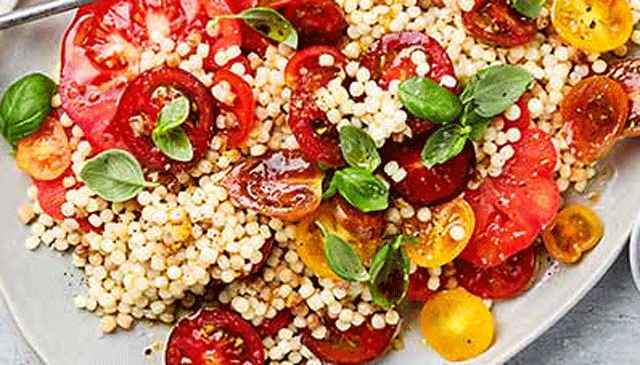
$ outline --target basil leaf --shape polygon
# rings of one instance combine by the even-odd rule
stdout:
[[[45,118],[49,115],[51,108],[51,100],[57,89],[56,83],[48,77],[39,73],[34,73],[25,76],[13,83],[5,92],[0,103],[0,122],[2,135],[8,143],[14,144],[19,140],[29,136],[38,131]]]
[[[329,234],[325,236],[324,251],[325,256],[330,267],[335,274],[342,279],[351,282],[365,282],[369,280],[369,275],[359,257],[353,248],[345,241],[337,235]],[[322,230],[326,233],[326,229]]]
[[[335,172],[329,183],[329,185],[323,194],[322,197],[323,200],[327,200],[331,198],[338,192],[338,188],[340,177],[336,177],[336,176]]]
[[[451,122],[457,119],[462,112],[462,104],[458,98],[449,91],[437,83],[427,78],[413,77],[402,82],[399,86],[399,97],[401,102],[413,115],[431,122],[443,124]]]
[[[181,125],[187,120],[190,112],[190,103],[188,98],[182,96],[173,100],[162,108],[160,112],[154,129],[154,133],[164,133]]]
[[[376,177],[370,172],[366,170],[354,167],[349,167],[335,172],[332,182],[336,187],[341,196],[345,198],[349,203],[363,212],[378,211],[388,208],[389,187],[385,182]]]
[[[353,167],[358,167],[366,170],[372,173],[381,163],[381,158],[377,150],[376,144],[370,135],[366,132],[363,129],[351,126],[345,126],[340,129],[340,133],[339,135],[342,153],[347,163]]]
[[[442,127],[431,135],[426,142],[421,155],[423,164],[428,168],[445,162],[459,154],[462,150],[466,142],[471,131],[471,127],[458,124],[450,124]]]
[[[152,139],[156,147],[164,154],[174,160],[186,162],[192,160],[194,154],[192,145],[187,135],[182,128],[179,127],[163,132],[156,132],[152,133]]]
[[[516,11],[525,16],[529,18],[534,19],[538,17],[546,1],[544,0],[513,0],[511,5]]]
[[[129,153],[125,151],[117,149],[112,149],[101,153],[86,162],[79,174],[80,179],[92,190],[105,200],[116,202],[120,202],[128,200],[134,197],[145,188],[157,186],[157,184],[146,182],[143,175],[142,170],[137,160]]]
[[[494,119],[492,118],[484,118],[478,115],[474,108],[471,104],[466,104],[463,114],[460,121],[463,126],[471,126],[471,131],[469,135],[469,138],[475,141],[480,140],[490,122]]]
[[[518,66],[504,65],[500,65],[487,68],[476,74],[469,83],[461,95],[461,100],[463,104],[473,103],[476,113],[483,118],[491,118],[503,113],[506,109],[517,101],[532,83],[534,78],[528,71]]]
[[[259,33],[268,38],[280,43],[283,43],[295,49],[298,47],[298,35],[296,30],[288,20],[282,15],[273,9],[265,7],[249,8],[237,14],[225,15],[219,16],[226,18],[239,18],[244,20],[246,24]]]
[[[410,264],[409,260],[401,246],[403,241],[400,235],[394,241],[386,244],[379,250],[372,261],[370,272],[370,291],[374,302],[382,307],[387,308],[400,303],[405,297],[408,290]]]

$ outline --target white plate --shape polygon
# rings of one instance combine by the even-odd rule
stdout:
[[[154,341],[164,342],[168,327],[160,325],[151,327],[139,324],[134,330],[104,337],[98,335],[99,319],[93,315],[76,309],[72,302],[73,295],[84,291],[81,282],[81,273],[72,267],[68,258],[47,249],[41,249],[35,253],[27,251],[22,243],[28,231],[18,221],[14,211],[24,201],[28,179],[17,170],[6,149],[0,152],[0,169],[4,173],[0,184],[0,205],[4,212],[0,217],[0,290],[5,296],[18,325],[38,354],[50,365],[101,364],[117,365],[162,364],[158,354],[153,360],[145,358],[142,351]],[[504,362],[540,335],[566,313],[598,281],[613,262],[623,247],[634,218],[640,207],[640,188],[637,178],[640,174],[640,142],[628,142],[619,146],[609,159],[617,171],[596,208],[606,225],[604,239],[578,266],[558,266],[558,271],[550,276],[544,275],[532,289],[518,299],[496,304],[494,312],[498,327],[495,343],[488,351],[468,364],[499,364]],[[4,89],[13,80],[24,73],[36,70],[50,73],[58,59],[60,40],[72,14],[61,16],[11,30],[0,35],[0,89]],[[411,328],[405,338],[405,349],[391,354],[380,360],[379,364],[443,364],[442,360],[424,345],[415,322],[408,321]]]
[[[640,291],[640,213],[635,221],[635,224],[631,232],[629,247],[629,254],[630,266],[632,274],[636,288]]]
[[[13,7],[17,4],[18,0],[0,0],[0,14],[2,14],[8,12],[13,9]]]

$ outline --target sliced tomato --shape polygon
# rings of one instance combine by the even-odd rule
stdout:
[[[407,299],[416,302],[425,302],[431,298],[437,293],[444,288],[446,284],[442,282],[446,279],[443,273],[439,277],[441,283],[437,290],[429,290],[428,283],[430,276],[428,269],[423,267],[418,267],[416,271],[409,276],[409,286],[407,294]]]
[[[200,39],[211,46],[210,58],[218,48],[241,43],[238,19],[225,19],[221,21],[219,35],[212,38],[205,33],[205,25],[211,15],[232,12],[224,1],[176,0],[143,1],[123,0],[108,0],[81,7],[65,34],[62,49],[62,68],[60,90],[63,107],[73,121],[83,129],[86,137],[97,151],[113,146],[113,138],[106,138],[104,131],[115,115],[117,104],[128,82],[133,79],[141,72],[140,65],[142,51],[155,48],[151,38],[158,34],[177,43],[185,41],[190,37]]]
[[[557,160],[557,153],[550,137],[548,134],[538,129],[529,129],[521,131],[521,140],[511,145],[516,152],[512,158],[508,160],[503,167],[503,180],[513,180],[514,184],[519,184],[521,180],[531,177],[541,177],[550,178],[553,174]]]
[[[574,263],[579,261],[585,251],[591,250],[600,241],[604,233],[604,225],[596,213],[587,207],[578,205],[569,205],[562,210],[555,218],[544,230],[542,234],[542,240],[547,250],[552,257],[567,263]]]
[[[71,164],[71,159],[72,151],[69,143],[69,139],[59,119],[58,115],[55,111],[43,121],[38,132],[17,142],[17,147],[15,157],[17,165],[35,179],[40,180],[51,180],[55,179],[61,175],[68,169]]]
[[[623,132],[625,136],[634,137],[640,136],[640,59],[632,59],[617,62],[610,67],[608,76],[620,83],[627,93],[630,100],[630,105],[628,121]]]
[[[217,364],[222,365],[263,365],[265,361],[264,348],[261,338],[251,324],[245,321],[238,315],[230,311],[218,308],[212,309],[203,309],[194,314],[179,321],[177,325],[172,329],[166,346],[165,361],[166,365],[180,365],[184,364],[201,365]]]
[[[284,309],[276,314],[275,318],[265,318],[262,322],[256,329],[259,335],[263,339],[269,337],[277,336],[280,330],[287,327],[292,323],[294,318],[290,310]]]
[[[297,88],[304,80],[304,84],[308,90],[312,92],[323,86],[336,76],[336,75],[344,66],[346,62],[346,57],[337,48],[324,46],[313,46],[296,53],[289,61],[285,69],[285,82],[292,88]],[[335,64],[331,67],[319,65],[319,57],[324,54],[333,56]]]
[[[321,203],[323,173],[313,162],[308,159],[298,150],[284,150],[280,151],[272,151],[261,157],[248,159],[236,165],[231,171],[225,181],[231,197],[236,204],[241,207],[258,211],[266,215],[283,219],[289,221],[295,221],[299,220],[315,211]]]
[[[338,365],[353,365],[365,363],[374,360],[383,354],[389,347],[398,330],[397,326],[387,326],[380,330],[373,329],[370,323],[366,322],[362,325],[357,327],[352,327],[346,331],[341,331],[336,328],[335,323],[329,323],[325,324],[328,330],[327,336],[323,339],[319,340],[311,336],[310,331],[304,332],[302,341],[305,346],[322,361]]]
[[[613,145],[624,130],[629,114],[629,96],[620,83],[606,76],[594,76],[583,80],[572,88],[560,105],[560,109],[565,125],[565,131],[570,148],[577,158],[586,163],[594,162],[605,154]]]
[[[330,202],[332,210],[336,220],[336,223],[361,241],[374,240],[380,240],[383,234],[385,226],[384,212],[372,212],[364,213],[350,204],[340,196],[335,196]]]
[[[215,129],[215,119],[219,113],[214,99],[209,89],[191,74],[178,68],[160,67],[145,71],[129,84],[123,94],[113,123],[107,128],[107,132],[122,139],[126,147],[138,160],[141,164],[155,171],[182,171],[191,168],[206,155]],[[192,160],[185,162],[172,160],[157,149],[154,144],[151,135],[161,109],[168,102],[162,98],[157,98],[153,95],[159,87],[170,88],[190,99],[191,105],[190,119],[181,126],[191,142],[194,151]]]
[[[474,148],[471,142],[467,142],[462,152],[453,158],[442,164],[436,165],[431,168],[426,168],[422,163],[421,152],[430,133],[410,139],[400,143],[390,141],[382,148],[381,153],[383,161],[397,161],[400,167],[407,171],[407,176],[399,182],[392,182],[392,186],[409,202],[420,206],[429,205],[435,205],[452,200],[462,193],[474,172],[476,160]]]
[[[520,116],[514,120],[510,120],[505,117],[503,113],[500,117],[504,123],[503,131],[507,131],[512,128],[515,128],[521,131],[524,131],[530,128],[531,122],[531,115],[528,106],[529,95],[525,95],[520,98],[516,103],[520,110]]]
[[[225,81],[231,86],[231,91],[235,96],[233,105],[227,105],[223,103],[219,103],[221,110],[228,112],[233,113],[237,122],[237,126],[227,131],[228,135],[228,147],[232,149],[236,148],[245,142],[255,125],[255,101],[252,88],[244,79],[228,70],[222,69],[215,74],[213,82],[215,84]]]
[[[283,16],[289,20],[298,33],[298,38],[299,42],[298,49],[302,49],[312,46],[323,45],[335,47],[339,47],[342,43],[346,31],[347,25],[343,12],[333,0],[280,0],[271,3],[269,6],[280,12]]]
[[[436,82],[440,83],[445,76],[455,77],[453,65],[445,49],[434,39],[421,32],[401,32],[384,35],[380,40],[375,42],[361,58],[361,64],[371,71],[372,79],[377,80],[382,87],[386,88],[393,79],[402,81],[416,75],[416,66],[411,60],[411,51],[421,50],[425,53],[426,61],[430,67],[427,77]],[[446,87],[455,94],[458,86]]]
[[[485,299],[508,299],[516,296],[524,291],[532,281],[536,266],[536,249],[532,246],[512,256],[500,265],[489,268],[481,268],[472,263],[459,259],[454,261],[456,269],[456,277],[459,284],[473,294]]]
[[[484,41],[492,43],[498,46],[509,47],[514,47],[527,44],[532,41],[537,31],[536,21],[520,14],[509,5],[506,0],[476,0],[475,5],[470,12],[463,12],[463,21],[468,31],[475,36]]]

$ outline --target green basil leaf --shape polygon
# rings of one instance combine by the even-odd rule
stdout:
[[[472,129],[468,137],[474,141],[480,140],[490,122],[494,119],[492,118],[484,118],[478,115],[473,105],[471,104],[466,104],[463,114],[461,117],[460,121],[463,126],[470,126]]]
[[[79,174],[80,179],[93,191],[106,200],[114,202],[122,202],[133,198],[146,187],[153,187],[158,185],[145,181],[142,170],[137,160],[129,153],[125,151],[117,149],[112,149],[101,153],[86,162]]]
[[[338,192],[338,187],[340,178],[338,175],[337,177],[335,173],[334,174],[331,179],[327,188],[323,194],[322,198],[323,200],[327,200],[331,198]]]
[[[372,173],[381,163],[381,158],[377,150],[376,144],[370,135],[361,128],[350,126],[345,126],[340,129],[339,137],[343,156],[348,164],[353,167],[358,167],[366,170]]]
[[[379,250],[372,261],[370,269],[370,291],[374,302],[384,308],[388,308],[398,304],[404,299],[408,291],[409,279],[410,262],[405,252],[402,248],[403,239],[397,237],[394,241],[386,244]]]
[[[154,133],[163,133],[176,128],[186,121],[190,112],[190,103],[189,99],[183,96],[180,96],[173,100],[162,108],[160,112],[154,129]]]
[[[461,100],[463,104],[473,103],[477,114],[484,118],[492,118],[504,112],[507,108],[515,103],[529,87],[533,81],[533,75],[521,67],[508,65],[499,65],[486,68],[475,75],[466,87],[461,96]]]
[[[48,77],[39,73],[33,73],[23,77],[12,84],[5,92],[0,103],[0,119],[2,135],[8,143],[14,144],[19,140],[29,136],[38,131],[45,118],[49,115],[51,108],[51,100],[57,89],[56,83]]]
[[[335,274],[342,279],[351,282],[365,282],[369,280],[369,275],[359,257],[353,248],[343,239],[336,235],[330,234],[325,236],[324,251],[325,256],[330,267]],[[326,233],[326,228],[322,231]]]
[[[355,207],[364,212],[385,210],[388,206],[389,188],[386,182],[381,180],[368,171],[360,168],[353,167],[349,167],[336,171],[333,178],[338,191],[342,197]]]
[[[223,15],[220,17],[233,18],[239,18],[244,20],[246,24],[262,35],[277,42],[285,44],[297,50],[298,42],[298,35],[296,30],[290,22],[282,15],[272,8],[262,7],[255,7],[249,8],[235,15]]]
[[[546,1],[544,0],[513,0],[511,5],[516,11],[525,16],[529,18],[534,19],[538,17]]]
[[[179,161],[187,162],[193,160],[193,148],[189,138],[182,128],[178,127],[162,133],[156,132],[152,133],[152,139],[156,147],[164,154],[170,158]]]
[[[464,147],[472,128],[468,126],[463,126],[459,124],[451,124],[442,127],[431,135],[426,142],[421,155],[423,164],[428,168],[445,162],[459,154]]]
[[[418,117],[434,123],[446,124],[456,120],[462,112],[462,104],[458,97],[437,83],[427,78],[413,77],[402,82],[399,86],[399,98],[403,105],[414,115]]]

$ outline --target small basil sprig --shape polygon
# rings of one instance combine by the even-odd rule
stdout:
[[[348,202],[355,207],[364,212],[379,211],[384,210],[388,207],[389,187],[387,183],[375,176],[370,172],[364,169],[356,167],[349,167],[336,171],[333,176],[328,188],[323,195],[323,199],[328,199],[338,192]]]
[[[190,161],[193,157],[193,148],[188,137],[180,125],[186,121],[190,112],[190,102],[186,97],[182,96],[175,99],[163,107],[159,115],[156,125],[152,134],[152,139],[155,145],[162,153],[171,158],[178,161]]]
[[[544,0],[512,0],[511,5],[517,12],[529,18],[534,19],[538,17],[546,1]]]
[[[296,30],[288,20],[274,9],[265,7],[249,8],[237,14],[227,14],[219,15],[216,20],[224,18],[238,18],[243,20],[250,27],[260,34],[277,42],[282,43],[296,49],[298,45],[298,35]]]
[[[434,123],[441,124],[449,123],[454,121],[461,115],[463,107],[459,99],[449,91],[437,83],[427,78],[413,77],[402,82],[399,86],[398,91],[399,99],[409,112],[421,118]]]
[[[410,262],[402,246],[408,239],[403,236],[398,234],[393,241],[386,244],[378,251],[373,260],[369,272],[370,278],[370,291],[374,302],[384,308],[387,308],[401,302],[405,297],[408,290],[409,280]]]
[[[156,183],[145,182],[142,170],[137,160],[129,153],[125,151],[117,149],[112,149],[101,153],[86,162],[82,168],[79,174],[80,179],[93,191],[101,197],[106,200],[114,202],[120,202],[128,200],[134,197],[145,188],[157,186]]]
[[[447,125],[442,127],[432,134],[426,142],[421,155],[423,163],[428,169],[435,165],[443,163],[456,156],[462,151],[469,137],[472,128],[468,126],[464,126],[456,123]]]
[[[50,112],[51,108],[51,100],[57,89],[56,83],[48,77],[39,73],[33,73],[23,77],[15,82],[7,89],[0,102],[0,122],[2,134],[6,141],[11,144],[15,144],[19,140],[27,137],[37,132],[44,120]]]
[[[369,275],[357,254],[351,246],[339,236],[329,233],[325,226],[320,222],[316,220],[316,225],[320,228],[325,238],[324,249],[324,253],[328,263],[333,272],[339,277],[344,280],[352,282],[365,282],[369,280]]]
[[[357,167],[373,172],[381,163],[381,158],[377,150],[376,144],[371,136],[361,128],[350,126],[345,126],[340,129],[339,136],[341,149],[344,159],[350,166]]]

